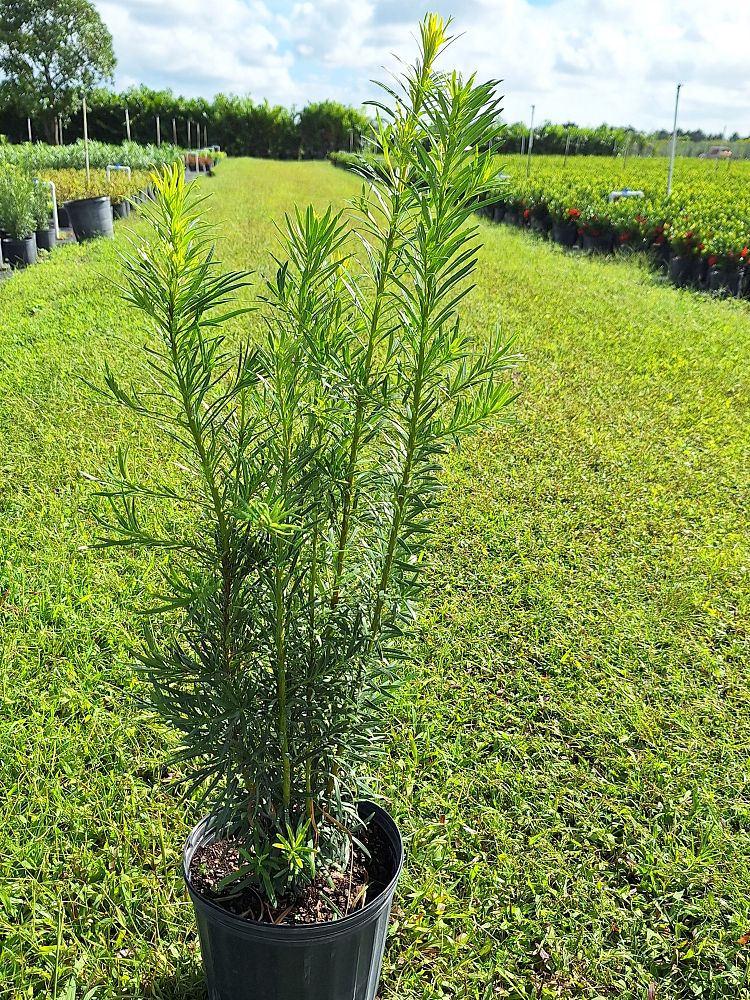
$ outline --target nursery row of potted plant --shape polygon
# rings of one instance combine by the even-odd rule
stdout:
[[[194,170],[197,172],[203,172],[210,174],[212,170],[226,155],[223,151],[207,148],[207,149],[187,151],[183,153],[183,163],[186,169]]]
[[[20,166],[7,164],[0,167],[0,263],[15,268],[22,268],[37,262],[39,249],[50,253],[56,246],[57,234],[54,222],[51,189],[44,181],[53,180],[55,184],[59,225],[73,229],[77,241],[113,235],[113,219],[129,216],[131,208],[149,193],[149,174],[141,173],[128,177],[123,174],[115,174],[108,180],[103,172],[92,172],[88,183],[84,171],[48,171],[44,178],[36,178]]]
[[[740,294],[750,286],[747,275],[750,252],[750,165],[736,165],[732,173],[717,170],[705,163],[677,165],[683,179],[676,183],[669,198],[663,194],[663,167],[639,160],[631,173],[614,163],[578,161],[570,168],[558,157],[543,157],[534,163],[532,177],[525,177],[525,164],[513,159],[503,165],[496,195],[485,202],[481,212],[492,219],[527,227],[566,246],[579,245],[592,252],[611,252],[619,248],[650,251],[667,269],[671,280],[678,286],[689,285]]]
[[[689,287],[736,296],[750,295],[750,231],[741,240],[732,240],[723,235],[714,235],[706,245],[691,230],[673,223],[651,224],[648,218],[640,213],[635,214],[631,203],[621,213],[620,226],[615,220],[616,213],[585,213],[577,206],[565,206],[563,202],[533,203],[490,196],[478,210],[479,214],[494,221],[525,228],[566,248],[577,248],[594,253],[633,252],[647,252],[657,264],[665,268],[670,281],[677,287]]]
[[[167,143],[159,145],[144,145],[127,141],[120,145],[88,140],[88,161],[91,168],[105,169],[110,163],[129,167],[133,170],[152,170],[181,161],[184,150]],[[0,164],[9,163],[24,167],[34,172],[49,169],[84,169],[86,162],[86,148],[83,140],[71,144],[54,146],[43,143],[0,143]]]

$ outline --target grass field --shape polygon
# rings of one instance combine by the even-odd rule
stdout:
[[[477,290],[465,308],[466,324],[480,335],[500,322],[526,356],[516,426],[488,431],[451,459],[432,582],[412,674],[394,705],[392,751],[378,780],[408,839],[408,865],[399,892],[381,992],[382,1000],[611,997],[668,1000],[750,996],[750,681],[748,677],[748,472],[750,468],[750,308],[668,288],[635,262],[574,258],[516,231],[483,224],[486,241]],[[164,462],[149,434],[96,402],[84,379],[99,379],[105,359],[119,372],[136,371],[141,332],[111,286],[118,273],[113,245],[64,248],[49,261],[0,285],[0,622],[2,629],[0,683],[0,998],[61,997],[75,972],[80,1000],[90,988],[100,998],[186,1000],[203,996],[196,933],[177,869],[183,838],[195,816],[183,814],[164,769],[165,733],[140,711],[128,651],[141,625],[130,610],[151,570],[137,557],[86,552],[93,531],[91,488],[80,472],[101,470],[126,434],[139,462]],[[296,200],[337,204],[357,187],[354,178],[327,165],[231,160],[208,182],[224,261],[267,271],[274,220]]]

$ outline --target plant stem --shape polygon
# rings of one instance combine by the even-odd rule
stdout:
[[[368,332],[368,341],[362,383],[362,387],[358,393],[348,463],[348,469],[342,496],[342,517],[337,549],[337,557],[331,603],[332,608],[336,607],[340,598],[340,584],[344,569],[354,495],[354,486],[359,456],[366,399],[366,389],[370,377],[379,323],[387,285],[388,273],[398,231],[398,222],[404,182],[400,182],[394,194],[389,225],[386,235]]]
[[[391,525],[386,553],[379,582],[378,593],[371,622],[369,647],[371,651],[379,631],[389,582],[402,522],[411,477],[419,420],[419,412],[424,376],[424,348],[427,322],[424,320],[420,339],[415,373],[414,390],[404,466],[396,497],[395,511]]]

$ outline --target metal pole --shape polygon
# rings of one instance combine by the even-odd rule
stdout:
[[[48,187],[51,192],[52,208],[54,225],[56,238],[59,240],[60,236],[59,219],[58,215],[56,187],[53,181],[40,181],[37,182]]]
[[[87,189],[90,185],[90,169],[88,137],[87,106],[86,100],[84,96],[83,101],[83,127],[84,135],[85,157],[85,165]]]
[[[28,140],[30,143],[33,141],[32,132],[31,118],[27,117]]]
[[[677,133],[677,124],[679,97],[682,84],[678,84],[676,91],[673,130],[668,178],[667,189],[667,197],[671,196],[676,151]]]
[[[187,149],[189,150],[191,147],[191,122],[189,119],[187,122]]]
[[[157,146],[161,146],[161,134],[160,121],[160,117],[158,114],[156,117],[156,126]]]
[[[178,143],[177,132],[176,119],[172,117],[172,125],[173,143],[176,147]]]
[[[569,150],[570,142],[570,132],[568,131],[566,135],[566,142],[564,156],[564,165],[566,165]]]
[[[204,125],[204,146],[207,150],[208,146],[207,126]]]
[[[126,135],[128,141],[131,141],[131,126],[130,121],[129,110],[126,106],[125,113]]]
[[[530,177],[530,172],[531,156],[533,147],[534,133],[533,131],[534,125],[535,105],[532,104],[531,109],[531,121],[529,135],[527,162],[526,177]]]

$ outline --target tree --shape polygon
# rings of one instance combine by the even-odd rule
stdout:
[[[300,139],[304,156],[310,158],[324,158],[329,152],[349,148],[350,140],[354,148],[359,148],[362,136],[370,134],[370,126],[368,120],[361,112],[333,101],[325,101],[307,105],[300,114],[299,123]]]
[[[2,84],[3,96],[26,114],[41,118],[48,141],[58,143],[57,116],[68,117],[78,109],[83,93],[102,81],[111,80],[116,62],[111,35],[98,13],[88,0],[0,0],[0,71],[5,78]]]

